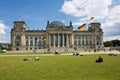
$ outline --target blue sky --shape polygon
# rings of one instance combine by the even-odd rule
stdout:
[[[19,20],[19,16],[22,16],[22,20],[26,22],[30,29],[45,29],[48,19],[50,22],[55,21],[60,21],[64,23],[66,25],[68,25],[71,20],[73,22],[74,30],[76,30],[78,26],[82,25],[84,23],[88,23],[88,25],[91,21],[89,19],[90,17],[94,17],[95,18],[94,22],[99,22],[102,24],[101,26],[104,31],[104,41],[109,40],[116,39],[120,39],[120,30],[119,32],[120,24],[120,0],[81,0],[0,0],[0,42],[10,42],[10,31],[13,26],[13,22]]]

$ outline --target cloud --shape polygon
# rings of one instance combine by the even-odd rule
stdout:
[[[109,10],[109,13],[106,18],[104,23],[102,25],[102,29],[103,27],[105,37],[108,37],[111,39],[117,39],[115,38],[120,39],[120,37],[115,37],[120,35],[119,27],[120,29],[120,5],[116,5],[118,6],[115,6]],[[104,39],[106,40],[107,38]]]
[[[111,36],[120,35],[120,30],[119,32],[120,24],[120,23],[106,23],[102,25],[104,26],[103,29],[104,33],[105,31],[104,35],[107,36]],[[106,26],[108,27],[105,27]]]
[[[7,36],[6,38],[6,34],[5,30],[8,29],[8,25],[7,27],[1,20],[0,23],[0,42],[6,42],[7,38],[6,40]]]
[[[0,22],[0,34],[5,35],[6,34],[5,29],[9,28],[1,21]]]
[[[84,16],[88,17],[92,17],[93,16],[97,19],[101,19],[105,18],[105,17],[108,13],[109,9],[108,6],[111,5],[112,0],[73,0],[69,1],[64,1],[64,3],[62,7],[61,6],[61,11],[65,13],[66,14],[67,14],[77,17],[86,17]],[[101,4],[102,2],[102,6]]]
[[[70,15],[79,20],[76,21],[78,22],[73,22],[73,25],[80,25],[85,22],[89,22],[88,23],[90,22],[89,18],[92,17],[94,17],[96,22],[100,22],[102,25],[102,27],[104,31],[104,37],[109,37],[111,38],[109,39],[113,39],[110,37],[113,37],[114,39],[114,36],[120,35],[119,29],[120,21],[120,4],[117,4],[118,0],[116,0],[116,4],[115,1],[111,0],[65,0],[63,5],[62,6],[60,11],[66,14],[66,15]],[[104,38],[105,41],[106,38]]]
[[[108,41],[118,39],[120,39],[120,38],[119,34],[118,36],[106,36],[104,40],[104,41]]]

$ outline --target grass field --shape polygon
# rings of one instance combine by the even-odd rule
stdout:
[[[0,57],[0,80],[120,80],[120,55],[115,56],[101,55],[103,57],[104,61],[103,63],[95,63],[95,61],[98,57],[100,54],[98,55],[94,55],[76,56],[42,56],[40,57],[40,61],[34,61],[35,57],[31,56],[29,57],[28,55],[28,58],[32,58],[31,59],[30,61],[23,61],[24,56],[20,57],[21,56],[9,57]]]

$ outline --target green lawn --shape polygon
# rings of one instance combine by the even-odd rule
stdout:
[[[115,56],[101,55],[103,57],[104,61],[103,63],[95,63],[95,61],[98,57],[100,55],[94,55],[76,56],[59,56],[55,55],[57,56],[42,56],[40,57],[40,61],[35,61],[34,58],[36,57],[28,57],[32,59],[29,61],[23,61],[23,58],[26,58],[24,57],[0,57],[0,80],[120,80],[120,55]]]

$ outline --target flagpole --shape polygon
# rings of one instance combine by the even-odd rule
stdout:
[[[19,16],[19,20],[22,21],[22,16]]]

